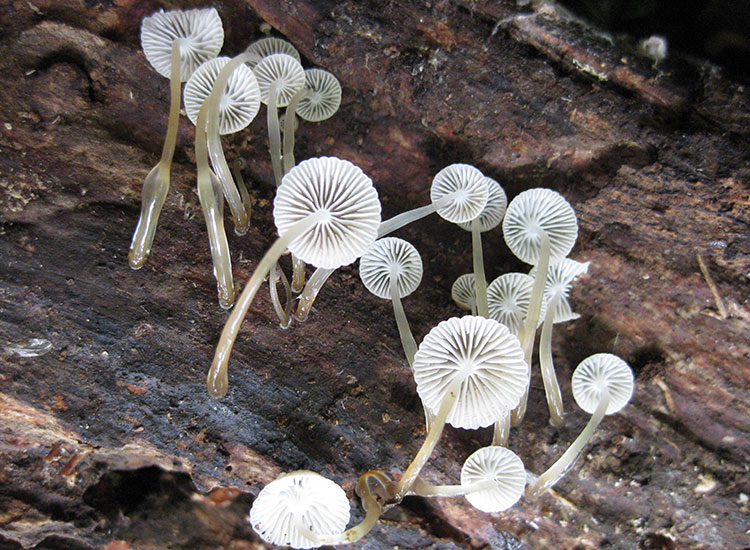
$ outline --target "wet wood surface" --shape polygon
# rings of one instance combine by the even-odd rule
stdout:
[[[572,295],[581,318],[555,330],[553,348],[568,413],[561,429],[548,426],[540,378],[535,373],[526,422],[511,432],[510,446],[533,472],[552,464],[588,421],[571,399],[569,377],[580,360],[594,352],[615,352],[630,363],[636,375],[635,397],[625,411],[605,419],[584,456],[555,490],[496,515],[477,512],[464,499],[406,499],[357,546],[369,549],[402,548],[749,549],[750,379],[750,187],[748,91],[708,63],[674,54],[655,68],[625,39],[608,37],[540,2],[535,11],[506,1],[362,2],[230,0],[215,2],[225,25],[224,55],[235,55],[260,36],[263,21],[300,49],[304,65],[333,71],[344,87],[342,110],[329,121],[299,125],[297,159],[334,154],[358,164],[376,183],[386,217],[428,202],[431,177],[448,163],[468,162],[499,181],[510,195],[544,185],[569,198],[579,217],[580,237],[571,257],[592,264]],[[342,484],[352,498],[353,520],[362,517],[352,493],[358,475],[374,466],[395,471],[405,468],[424,437],[422,412],[399,342],[390,304],[366,293],[358,278],[356,264],[339,270],[322,292],[307,323],[280,330],[265,289],[255,301],[231,358],[229,395],[220,400],[209,399],[203,381],[227,313],[218,308],[205,229],[196,193],[192,125],[181,120],[173,179],[151,258],[140,272],[127,267],[127,251],[139,209],[141,183],[160,153],[168,111],[168,82],[150,68],[139,48],[139,21],[158,8],[196,7],[208,2],[137,0],[11,0],[0,5],[0,257],[0,543],[0,549],[263,548],[244,519],[255,495],[282,471],[313,469]],[[423,285],[403,303],[418,342],[438,321],[461,313],[449,299],[452,280],[471,269],[469,234],[437,218],[428,218],[400,232],[419,249],[425,266]],[[255,204],[250,233],[230,237],[236,282],[243,284],[275,236],[271,212],[274,189],[263,112],[246,131],[223,138],[228,158],[243,157]],[[487,430],[471,432],[448,429],[424,475],[432,482],[456,483],[464,458],[492,437]],[[513,258],[498,231],[484,235],[487,277],[528,268]],[[23,358],[17,352],[33,337],[52,343],[48,354]],[[696,258],[701,256],[726,308],[724,319]]]

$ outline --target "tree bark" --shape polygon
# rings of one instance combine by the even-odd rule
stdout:
[[[581,229],[572,257],[592,264],[571,297],[580,318],[555,330],[553,348],[567,413],[563,427],[549,427],[540,377],[535,367],[526,421],[511,431],[510,446],[536,474],[554,463],[588,420],[572,402],[569,377],[582,358],[602,350],[623,356],[637,375],[634,399],[621,413],[605,418],[589,450],[556,488],[501,515],[477,512],[463,499],[406,499],[361,542],[363,548],[422,548],[731,549],[747,547],[750,441],[750,312],[747,301],[750,272],[749,100],[747,90],[710,64],[674,53],[655,68],[624,39],[613,40],[542,2],[533,10],[491,1],[402,2],[227,0],[214,2],[225,24],[225,55],[236,55],[255,39],[264,20],[299,49],[306,67],[318,66],[335,74],[345,88],[341,111],[326,122],[299,124],[296,158],[336,155],[358,164],[376,182],[385,218],[428,202],[431,178],[454,161],[470,163],[501,183],[510,197],[530,187],[551,187],[572,201]],[[218,401],[208,397],[204,378],[227,313],[218,308],[208,245],[195,189],[193,127],[182,119],[172,183],[150,258],[142,271],[129,270],[126,254],[139,211],[141,182],[158,158],[167,122],[169,83],[150,68],[139,48],[139,21],[158,8],[193,7],[206,2],[138,0],[13,0],[0,7],[0,251],[0,339],[5,350],[0,359],[0,549],[262,548],[245,518],[255,494],[282,471],[312,469],[340,483],[352,498],[357,476],[373,467],[402,472],[424,438],[423,416],[388,303],[368,294],[358,280],[356,265],[339,269],[323,290],[307,323],[280,330],[266,291],[256,299],[230,359],[230,394]],[[449,300],[452,281],[472,269],[469,234],[433,216],[399,232],[422,253],[426,277],[403,305],[418,342],[438,321],[463,313]],[[223,138],[228,159],[243,157],[255,204],[250,233],[230,238],[237,284],[242,285],[276,235],[271,215],[274,187],[262,115],[244,132]],[[429,483],[455,484],[465,457],[491,440],[491,429],[468,432],[448,428],[424,474]],[[509,253],[498,230],[483,235],[488,280],[508,271],[529,270]],[[21,358],[29,338],[45,339],[53,348],[45,355]],[[728,314],[724,319],[696,258],[701,257]]]

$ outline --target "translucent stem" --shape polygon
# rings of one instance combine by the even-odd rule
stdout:
[[[292,265],[293,269],[292,278],[292,283],[291,288],[293,292],[298,293],[302,292],[305,286],[305,275],[306,263],[300,259],[293,255],[292,256]]]
[[[290,286],[287,278],[277,262],[273,266],[269,274],[269,290],[273,306],[279,320],[281,328],[285,329],[289,327],[291,323],[291,315],[290,315],[292,295]],[[278,294],[277,287],[280,278],[286,297],[284,305],[283,306]]]
[[[361,497],[363,507],[366,513],[365,517],[361,523],[349,529],[342,533],[326,535],[322,534],[318,534],[311,530],[309,526],[303,524],[299,516],[295,516],[295,527],[301,535],[314,542],[317,546],[330,545],[350,544],[358,541],[372,530],[377,523],[383,508],[375,498],[366,494]]]
[[[295,166],[294,148],[295,138],[296,114],[296,109],[299,103],[310,91],[306,88],[302,88],[293,95],[285,111],[283,135],[283,173],[286,174]]]
[[[422,469],[431,455],[443,431],[447,417],[454,405],[458,396],[458,391],[463,380],[457,379],[450,384],[438,411],[433,420],[432,425],[422,446],[395,487],[393,498],[394,502],[400,502],[406,494],[408,494],[419,475]]]
[[[554,320],[555,311],[561,295],[557,294],[547,305],[547,310],[541,332],[539,346],[539,359],[542,378],[544,385],[545,391],[550,417],[550,424],[554,426],[562,426],[564,413],[561,393],[554,366],[551,345],[551,338]]]
[[[296,316],[297,320],[302,322],[306,320],[312,308],[314,302],[320,290],[327,280],[335,270],[331,269],[317,268],[306,284],[299,298],[298,306]]]
[[[232,169],[232,173],[240,194],[243,205],[248,217],[248,222],[250,221],[252,210],[252,202],[246,185],[242,176],[241,170],[245,167],[246,163],[242,158],[238,158],[233,162]]]
[[[499,446],[507,446],[510,429],[510,411],[507,411],[501,419],[494,424],[492,445]]]
[[[222,198],[216,196],[213,185],[215,179],[208,164],[208,156],[206,142],[206,118],[208,109],[205,101],[199,112],[196,127],[196,143],[195,147],[197,170],[197,180],[198,194],[207,228],[213,264],[220,304],[221,308],[228,308],[232,306],[235,297],[229,248],[223,222]]]
[[[540,475],[536,481],[526,489],[526,494],[527,498],[535,497],[561,479],[573,465],[585,446],[591,439],[595,430],[602,420],[605,414],[609,404],[610,398],[609,392],[605,385],[600,388],[600,401],[592,416],[584,429],[565,452],[547,471]]]
[[[417,479],[412,487],[411,494],[424,497],[456,497],[476,492],[494,489],[498,487],[498,481],[494,479],[463,485],[432,485],[422,482],[421,479]]]
[[[208,392],[214,397],[222,397],[226,394],[228,387],[227,367],[230,354],[241,324],[263,280],[291,242],[303,234],[330,214],[320,211],[309,215],[298,222],[282,235],[278,239],[262,258],[244,289],[223,329],[207,379]]]
[[[180,57],[180,39],[172,42],[170,74],[170,107],[167,131],[159,163],[153,167],[144,180],[140,215],[133,235],[129,252],[129,266],[134,269],[139,269],[143,266],[151,251],[159,216],[169,190],[172,159],[175,151],[179,120],[179,115],[181,100]]]
[[[473,254],[473,264],[477,311],[479,316],[489,318],[488,308],[487,287],[484,268],[481,235],[478,217],[471,221],[472,242]]]
[[[417,345],[412,333],[407,319],[403,307],[398,289],[395,270],[391,270],[390,279],[391,298],[393,306],[394,314],[403,348],[410,368],[413,372],[414,357],[417,351]]]
[[[535,279],[533,285],[526,318],[520,333],[522,337],[521,342],[526,362],[529,366],[529,381],[530,383],[533,346],[544,297],[544,289],[546,282],[550,256],[550,245],[549,238],[545,231],[540,230],[540,250]],[[526,411],[529,389],[528,383],[526,389],[518,405],[512,412],[511,422],[513,426],[518,426],[522,421]]]
[[[269,138],[269,147],[275,181],[277,188],[281,183],[283,173],[281,153],[281,140],[277,104],[277,93],[278,85],[275,81],[271,83],[268,94],[267,111],[267,122]]]

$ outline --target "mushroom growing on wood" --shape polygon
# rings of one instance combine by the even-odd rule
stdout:
[[[215,8],[182,11],[158,12],[144,19],[141,28],[141,44],[147,59],[157,72],[170,79],[170,108],[168,126],[160,160],[147,175],[144,181],[140,216],[133,235],[129,252],[129,265],[134,269],[141,268],[150,254],[159,216],[169,189],[171,166],[176,144],[179,117],[181,82],[188,80],[193,71],[203,62],[218,55],[224,40],[222,23]]]

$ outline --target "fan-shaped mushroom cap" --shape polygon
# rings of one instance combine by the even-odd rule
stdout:
[[[488,177],[484,177],[488,187],[488,200],[478,219],[479,223],[479,228],[481,232],[486,232],[496,227],[501,223],[507,207],[507,197],[503,189],[498,182]],[[457,224],[464,230],[471,231],[472,222],[468,222]]]
[[[310,91],[300,100],[295,113],[305,120],[313,122],[323,121],[331,117],[339,108],[341,102],[342,90],[338,79],[328,71],[314,68],[305,70],[305,86]]]
[[[451,288],[451,295],[453,300],[462,308],[471,310],[476,301],[475,284],[475,278],[473,273],[472,273],[462,275],[456,279]]]
[[[325,269],[334,269],[352,262],[362,255],[375,240],[380,222],[381,208],[377,193],[370,178],[351,162],[333,157],[320,157],[303,161],[285,175],[279,188],[274,203],[274,220],[278,231],[281,236],[297,222],[311,214],[323,211],[328,212],[328,217],[293,241],[288,248],[296,256],[308,264]]]
[[[267,37],[255,41],[246,48],[245,53],[249,55],[246,64],[252,69],[264,58],[270,55],[281,53],[292,56],[297,62],[301,63],[301,59],[299,54],[292,44],[285,40],[274,37]]]
[[[324,535],[341,533],[349,522],[350,505],[345,493],[336,483],[316,473],[309,471],[295,471],[281,476],[266,486],[259,494],[254,502],[248,518],[253,528],[262,539],[272,544],[291,546],[298,548],[313,548],[321,545],[300,534],[295,525],[298,520],[316,534]]]
[[[423,269],[421,258],[415,247],[405,240],[392,237],[387,237],[375,241],[360,259],[360,277],[364,285],[370,292],[383,299],[391,300],[391,272],[395,273],[399,297],[402,298],[412,293],[419,285],[422,279]]]
[[[434,178],[430,189],[431,202],[435,202],[447,195],[455,193],[454,198],[450,203],[437,209],[437,213],[443,218],[454,223],[464,223],[472,220],[481,214],[488,200],[488,186],[484,175],[475,167],[465,164],[453,164],[442,169]]]
[[[460,317],[455,317],[440,323],[430,331],[419,346],[414,363],[414,374],[417,385],[417,391],[424,404],[434,413],[438,410],[452,382],[457,379],[461,381],[456,402],[446,421],[457,428],[474,429],[492,424],[517,405],[528,383],[528,368],[518,339],[508,332],[508,328],[493,320],[475,316]]]
[[[179,39],[181,65],[180,80],[185,82],[197,67],[207,60],[217,56],[223,44],[224,36],[221,20],[216,8],[209,8],[167,12],[161,11],[143,19],[141,30],[141,40],[142,48],[147,59],[157,72],[168,79],[171,72],[171,52],[173,42]]]
[[[497,480],[497,488],[473,492],[466,494],[466,499],[476,508],[487,513],[501,512],[513,506],[522,496],[526,482],[526,471],[520,458],[507,448],[500,446],[487,446],[479,449],[467,458],[462,468],[461,475],[461,485],[465,486],[486,481]]]
[[[305,82],[304,70],[298,60],[288,54],[272,54],[262,59],[253,69],[259,85],[261,96],[261,101],[268,105],[269,93],[272,84],[276,82],[277,107],[284,107],[288,105],[294,94],[304,86]]]
[[[237,67],[230,76],[220,102],[219,109],[219,133],[223,135],[233,133],[243,129],[250,124],[255,117],[260,107],[260,93],[257,81],[252,71],[243,64]],[[201,106],[210,94],[214,84],[223,67],[231,60],[227,57],[220,57],[210,60],[200,66],[192,75],[185,86],[184,93],[185,109],[189,119],[196,125]]]
[[[507,326],[512,334],[517,334],[527,314],[534,280],[532,276],[521,273],[508,273],[500,276],[490,283],[487,289],[489,316],[493,319]],[[547,305],[543,301],[539,321],[540,325],[545,316]]]
[[[572,393],[579,407],[590,414],[594,413],[600,401],[600,391],[602,387],[606,387],[609,393],[609,403],[605,415],[614,414],[623,408],[629,401],[632,396],[634,385],[634,381],[632,371],[625,361],[615,355],[606,353],[599,353],[584,359],[575,370],[572,377]]]
[[[557,304],[555,309],[554,318],[554,323],[559,323],[576,319],[581,316],[573,312],[568,297],[571,285],[579,276],[588,272],[589,262],[580,262],[567,258],[563,259],[549,266],[544,290],[546,303],[550,303],[554,296],[558,296]],[[530,271],[530,275],[533,279],[536,273],[536,266]],[[546,314],[542,313],[539,318],[543,319]]]
[[[529,264],[537,264],[541,245],[540,232],[545,231],[550,241],[550,261],[554,262],[563,258],[569,254],[575,243],[578,231],[576,215],[571,205],[558,193],[549,189],[537,188],[522,192],[512,200],[507,209],[503,222],[503,232],[507,245],[518,258]]]

